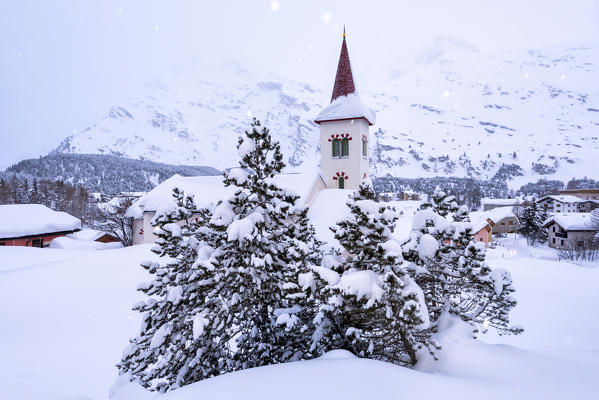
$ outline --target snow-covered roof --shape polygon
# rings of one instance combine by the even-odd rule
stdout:
[[[591,221],[591,213],[572,213],[568,214],[561,214],[555,215],[546,220],[543,226],[546,227],[552,223],[555,222],[565,230],[568,231],[593,231],[594,228]]]
[[[509,206],[510,207],[498,207],[484,212],[489,219],[495,224],[502,220],[506,218],[516,217],[513,211],[513,207]]]
[[[521,204],[524,200],[520,198],[508,199],[488,198],[484,198],[482,199],[481,200],[481,205],[489,204],[496,205],[506,205],[504,206]]]
[[[538,200],[540,201],[539,202],[544,200],[548,198],[550,198],[559,202],[564,203],[578,203],[586,201],[578,197],[571,195],[548,195]]]
[[[0,205],[0,238],[13,238],[51,233],[77,230],[81,228],[81,221],[67,213],[63,212],[55,211],[43,205],[37,204],[15,204],[13,205]]]
[[[187,194],[193,195],[196,206],[200,208],[209,208],[215,206],[220,200],[225,200],[234,194],[237,187],[233,186],[225,187],[222,176],[208,176],[186,177],[177,174],[164,181],[139,199],[127,211],[127,215],[131,217],[140,217],[143,212],[154,212],[160,209],[174,207],[173,189],[177,187]],[[316,174],[288,173],[276,175],[273,180],[278,186],[300,196],[297,206],[303,205],[314,183]]]
[[[323,108],[315,119],[316,124],[327,121],[342,120],[356,118],[365,118],[371,126],[375,123],[375,111],[365,106],[361,101],[359,97],[356,93],[351,93],[345,96],[341,96],[332,101],[329,105]]]
[[[77,240],[94,241],[105,235],[115,236],[108,232],[101,231],[92,229],[84,229],[73,233],[67,236]]]
[[[314,226],[317,238],[327,243],[336,243],[333,232],[328,228],[333,226],[339,221],[347,217],[351,213],[346,204],[353,191],[348,189],[323,189],[316,197],[310,207],[308,215],[311,222]]]

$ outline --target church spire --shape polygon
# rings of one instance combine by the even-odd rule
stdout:
[[[355,92],[355,88],[346,42],[345,26],[344,25],[343,38],[341,50],[338,65],[334,86],[331,99],[331,102],[340,96],[344,96]]]

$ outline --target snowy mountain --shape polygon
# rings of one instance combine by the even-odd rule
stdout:
[[[366,71],[357,71],[356,77],[363,102],[378,111],[376,125],[371,133],[371,162],[374,175],[410,177],[463,176],[490,179],[498,173],[505,179],[515,178],[509,186],[516,187],[542,177],[565,180],[584,175],[597,176],[595,155],[599,147],[599,86],[599,47],[563,46],[543,50],[515,51],[493,55],[483,54],[474,46],[458,38],[440,37],[431,46],[410,59],[376,66]],[[195,61],[171,70],[156,83],[148,85],[145,95],[116,104],[104,118],[83,131],[65,139],[55,151],[63,153],[100,153],[174,164],[207,165],[221,170],[235,164],[237,135],[248,127],[249,115],[259,117],[280,141],[290,169],[306,171],[318,165],[318,126],[311,121],[328,101],[330,87],[320,89],[232,62],[211,65]]]

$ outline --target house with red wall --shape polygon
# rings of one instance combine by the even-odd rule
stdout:
[[[10,205],[0,205],[0,246],[17,246],[44,247],[48,246],[53,239],[59,237],[79,231],[81,228],[81,221],[77,218],[67,213],[63,212],[55,211],[43,205],[37,204],[12,204]]]

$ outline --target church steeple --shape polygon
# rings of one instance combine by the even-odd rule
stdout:
[[[344,26],[342,46],[339,59],[335,81],[331,99],[331,102],[341,96],[344,96],[355,92],[355,88],[351,66],[347,48],[346,39],[345,26]]]

